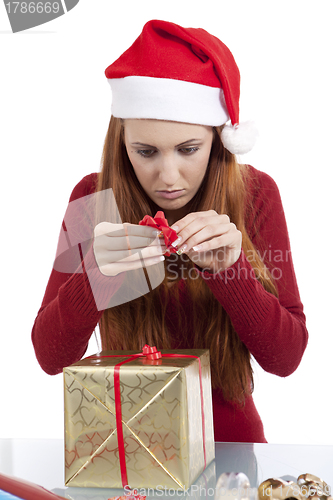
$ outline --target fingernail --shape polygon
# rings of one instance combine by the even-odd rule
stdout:
[[[178,246],[178,244],[182,241],[182,237],[179,236],[173,243],[170,244],[174,247]]]
[[[196,245],[198,246],[194,246],[192,249],[195,251],[200,251],[202,249],[202,245]]]
[[[158,230],[154,230],[153,229],[152,234],[155,238],[157,236],[159,237],[163,236],[163,232]]]
[[[179,231],[179,227],[177,226],[171,226],[171,230],[172,229],[177,232]]]
[[[187,249],[187,245],[184,245],[183,247],[179,249],[176,253],[179,255],[180,255]]]

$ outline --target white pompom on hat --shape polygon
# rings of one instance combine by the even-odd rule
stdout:
[[[258,135],[258,131],[256,126],[253,121],[247,121],[236,125],[225,125],[222,130],[221,137],[222,142],[225,148],[234,154],[244,154],[250,151],[253,147],[257,139]]]
[[[166,120],[212,126],[224,125],[221,137],[224,147],[234,154],[243,154],[251,150],[257,137],[257,130],[252,122],[239,123],[240,74],[233,56],[228,48],[219,39],[200,28],[184,28],[173,23],[159,20],[152,20],[146,23],[140,35],[131,46],[113,63],[104,71],[112,89],[112,115],[121,118],[140,118]]]

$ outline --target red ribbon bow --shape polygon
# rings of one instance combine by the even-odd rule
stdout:
[[[176,253],[178,248],[173,247],[172,244],[177,238],[177,233],[172,229],[169,226],[167,219],[166,219],[163,211],[158,211],[154,218],[148,215],[145,216],[139,223],[139,225],[145,225],[159,229],[163,233],[165,244],[168,250],[164,255],[168,256],[172,253]]]
[[[161,358],[162,356],[161,352],[156,350],[158,349],[154,346],[152,346],[152,347],[146,344],[143,348],[142,351],[143,355],[145,355],[148,360],[156,360]]]

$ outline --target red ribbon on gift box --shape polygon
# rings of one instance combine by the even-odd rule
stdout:
[[[160,230],[163,234],[165,244],[168,250],[164,255],[168,256],[172,253],[176,253],[177,249],[172,246],[172,244],[177,238],[177,233],[172,229],[169,226],[167,219],[166,219],[163,211],[158,211],[154,218],[148,215],[145,216],[139,223],[139,225],[146,225]]]
[[[143,348],[141,353],[132,355],[127,359],[115,365],[114,370],[114,382],[115,400],[116,420],[120,470],[123,487],[128,486],[127,470],[126,463],[125,449],[123,433],[120,385],[120,367],[124,364],[134,360],[139,357],[145,357],[153,362],[156,360],[167,357],[172,358],[186,357],[199,359],[199,373],[200,391],[201,405],[202,427],[204,462],[204,469],[207,465],[206,458],[205,431],[204,401],[203,397],[202,380],[202,373],[200,357],[194,355],[180,354],[176,354],[172,353],[168,354],[163,354],[157,350],[155,346],[150,346],[146,344]],[[87,359],[97,359],[111,357],[124,357],[124,355],[116,355],[92,356]]]

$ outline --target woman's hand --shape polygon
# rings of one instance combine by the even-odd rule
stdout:
[[[222,271],[233,265],[238,259],[241,253],[242,239],[242,234],[230,220],[227,215],[219,215],[213,210],[190,213],[170,227],[176,230],[181,241],[176,241],[179,251],[186,253],[189,257],[196,265],[212,274]]]
[[[127,223],[121,224],[115,224],[107,222],[101,222],[94,228],[94,240],[93,247],[95,258],[101,273],[107,276],[114,276],[122,272],[129,271],[144,267],[148,267],[158,263],[165,259],[163,255],[166,251],[166,247],[157,236],[158,231],[150,227],[131,224]]]

